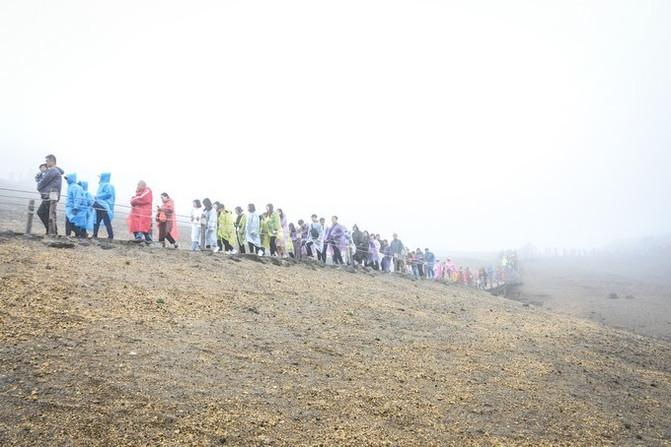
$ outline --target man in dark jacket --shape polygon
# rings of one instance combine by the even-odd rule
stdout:
[[[56,218],[56,205],[60,198],[62,183],[62,175],[65,172],[56,165],[56,157],[51,154],[45,157],[47,169],[42,175],[37,184],[37,189],[41,196],[42,202],[38,209],[37,214],[44,225],[47,234],[49,234],[49,222],[52,218],[53,226],[53,233],[57,235]],[[50,217],[50,206],[51,200],[55,202],[51,210],[52,215]]]
[[[402,255],[404,248],[404,246],[400,239],[398,239],[398,234],[393,234],[393,239],[390,245],[390,249],[393,257],[394,263],[394,271],[399,272],[403,272],[403,262]]]

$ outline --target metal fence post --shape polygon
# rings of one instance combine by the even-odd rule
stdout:
[[[35,201],[36,200],[33,199],[29,200],[27,220],[25,234],[31,234],[35,208]]]

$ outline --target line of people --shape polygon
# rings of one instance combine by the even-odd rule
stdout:
[[[354,224],[351,232],[333,215],[328,224],[325,218],[313,214],[308,223],[301,219],[294,223],[289,221],[284,211],[269,202],[263,212],[258,212],[254,203],[249,203],[244,211],[240,206],[230,209],[220,202],[205,198],[193,200],[189,220],[191,227],[191,251],[205,250],[230,253],[249,253],[282,257],[309,258],[338,265],[346,264],[365,267],[384,272],[401,272],[411,274],[414,278],[457,283],[483,289],[493,288],[518,274],[517,254],[511,251],[502,253],[498,267],[490,266],[473,271],[469,267],[457,266],[449,259],[440,261],[429,248],[413,250],[406,248],[396,233],[390,241],[374,233],[361,230]],[[109,240],[114,238],[112,223],[116,199],[110,172],[100,174],[96,195],[92,195],[88,190],[88,181],[79,181],[75,173],[64,176],[67,182],[66,217],[66,235],[73,233],[78,237],[88,237],[89,231],[97,239],[101,222],[105,225]],[[161,204],[154,208],[152,190],[141,180],[129,202],[130,210],[127,221],[129,231],[137,243],[153,244],[154,223],[158,229],[158,241],[165,247],[166,243],[178,249],[178,229],[177,216],[173,199],[165,192],[160,195]],[[60,195],[62,170],[56,166],[56,156],[49,155],[36,176],[37,188],[44,198],[38,214],[48,230],[44,209],[54,197],[53,191]]]
[[[50,216],[50,211],[55,214],[55,207],[51,207],[52,202],[59,203],[61,196],[63,177],[67,183],[67,193],[65,205],[65,233],[67,237],[73,234],[77,237],[86,237],[92,232],[93,237],[97,237],[101,222],[105,225],[108,234],[108,238],[113,239],[114,235],[111,223],[114,215],[115,197],[115,190],[111,183],[111,173],[100,173],[98,188],[95,197],[89,190],[88,181],[78,180],[76,172],[63,176],[64,172],[57,164],[56,157],[52,154],[45,157],[45,162],[39,166],[39,172],[35,177],[36,187],[42,198],[37,214],[44,225],[47,235],[50,230],[49,220],[53,220],[53,233],[58,234],[55,215]]]

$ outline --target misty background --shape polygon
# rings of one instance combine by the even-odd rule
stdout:
[[[618,239],[669,234],[671,225],[669,202],[671,150],[671,1],[497,1],[183,2],[48,2],[3,0],[0,5],[0,178],[28,185],[46,154],[54,153],[65,172],[75,172],[96,187],[98,173],[111,170],[118,203],[127,203],[139,179],[145,179],[156,195],[164,191],[175,197],[178,214],[188,214],[192,198],[210,197],[232,207],[254,201],[259,208],[269,202],[284,209],[291,222],[315,212],[327,217],[336,213],[349,228],[353,223],[389,238],[396,231],[409,246],[429,246],[438,252],[491,250],[521,246],[594,248]]]

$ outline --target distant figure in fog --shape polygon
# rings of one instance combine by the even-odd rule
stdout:
[[[195,199],[192,203],[192,208],[190,216],[191,230],[191,251],[198,251],[200,248],[201,228],[202,208],[201,203],[199,199]]]
[[[434,268],[436,259],[434,254],[427,248],[425,248],[424,260],[426,264],[426,279],[434,279],[435,275]]]
[[[250,253],[255,254],[263,254],[261,248],[261,226],[260,217],[257,212],[254,204],[250,203],[248,206],[248,212],[246,222],[246,241],[248,245]]]
[[[390,244],[390,247],[394,263],[394,271],[403,272],[403,259],[402,255],[403,255],[404,246],[400,239],[398,239],[398,236],[395,232],[393,235],[393,239]]]
[[[236,206],[235,211],[237,216],[235,222],[236,240],[238,247],[240,253],[246,253],[246,229],[247,217],[243,210],[240,206]]]
[[[338,223],[338,216],[332,216],[332,224],[326,232],[324,250],[328,248],[332,249],[332,255],[333,263],[337,265],[340,264],[344,264],[341,253],[340,247],[340,243],[345,234],[344,227]],[[324,263],[326,261],[324,253],[322,255]]]
[[[216,253],[219,249],[217,242],[217,227],[218,221],[217,216],[217,212],[209,198],[205,198],[203,201],[203,216],[201,222],[205,232],[205,249],[210,249]]]

